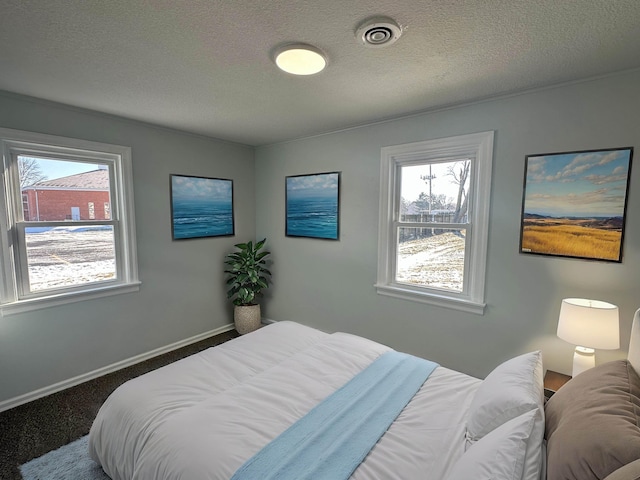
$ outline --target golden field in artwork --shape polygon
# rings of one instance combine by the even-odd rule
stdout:
[[[525,218],[522,239],[522,251],[527,252],[618,261],[622,236],[622,224],[621,219],[562,219],[541,217],[543,218]]]

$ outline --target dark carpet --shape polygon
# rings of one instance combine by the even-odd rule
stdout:
[[[99,409],[110,393],[125,381],[238,336],[236,331],[232,330],[112,373],[68,389],[0,413],[0,480],[22,480],[19,465],[74,441],[87,434]]]

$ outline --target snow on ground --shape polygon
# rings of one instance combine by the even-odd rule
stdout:
[[[26,235],[29,266],[29,278],[32,291],[69,286],[115,278],[115,262],[113,232],[109,230],[77,231],[65,229],[53,229],[37,233],[30,233]],[[464,258],[464,238],[453,233],[444,233],[423,239],[408,241],[400,244],[397,262],[397,276],[399,281],[458,291],[462,289]]]
[[[54,229],[42,232],[26,234],[27,251],[29,270],[29,280],[32,291],[64,287],[115,278],[115,261],[113,231],[109,230],[76,231],[65,229]]]
[[[463,279],[465,238],[449,232],[421,239],[409,241],[400,244],[398,253],[397,266],[397,281],[417,284],[457,291],[461,291]]]

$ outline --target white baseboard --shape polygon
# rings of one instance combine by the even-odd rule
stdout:
[[[227,332],[234,329],[234,324],[229,324],[174,343],[115,363],[92,371],[57,383],[4,401],[0,402],[0,412],[4,411],[43,397],[80,384],[99,377],[139,363],[155,357],[201,341],[216,335]]]

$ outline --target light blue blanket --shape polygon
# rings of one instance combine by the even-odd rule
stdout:
[[[233,475],[232,480],[301,480],[305,479],[322,480],[347,480],[438,365],[432,362],[399,352],[391,351],[382,355],[364,370],[320,403],[251,458]]]

